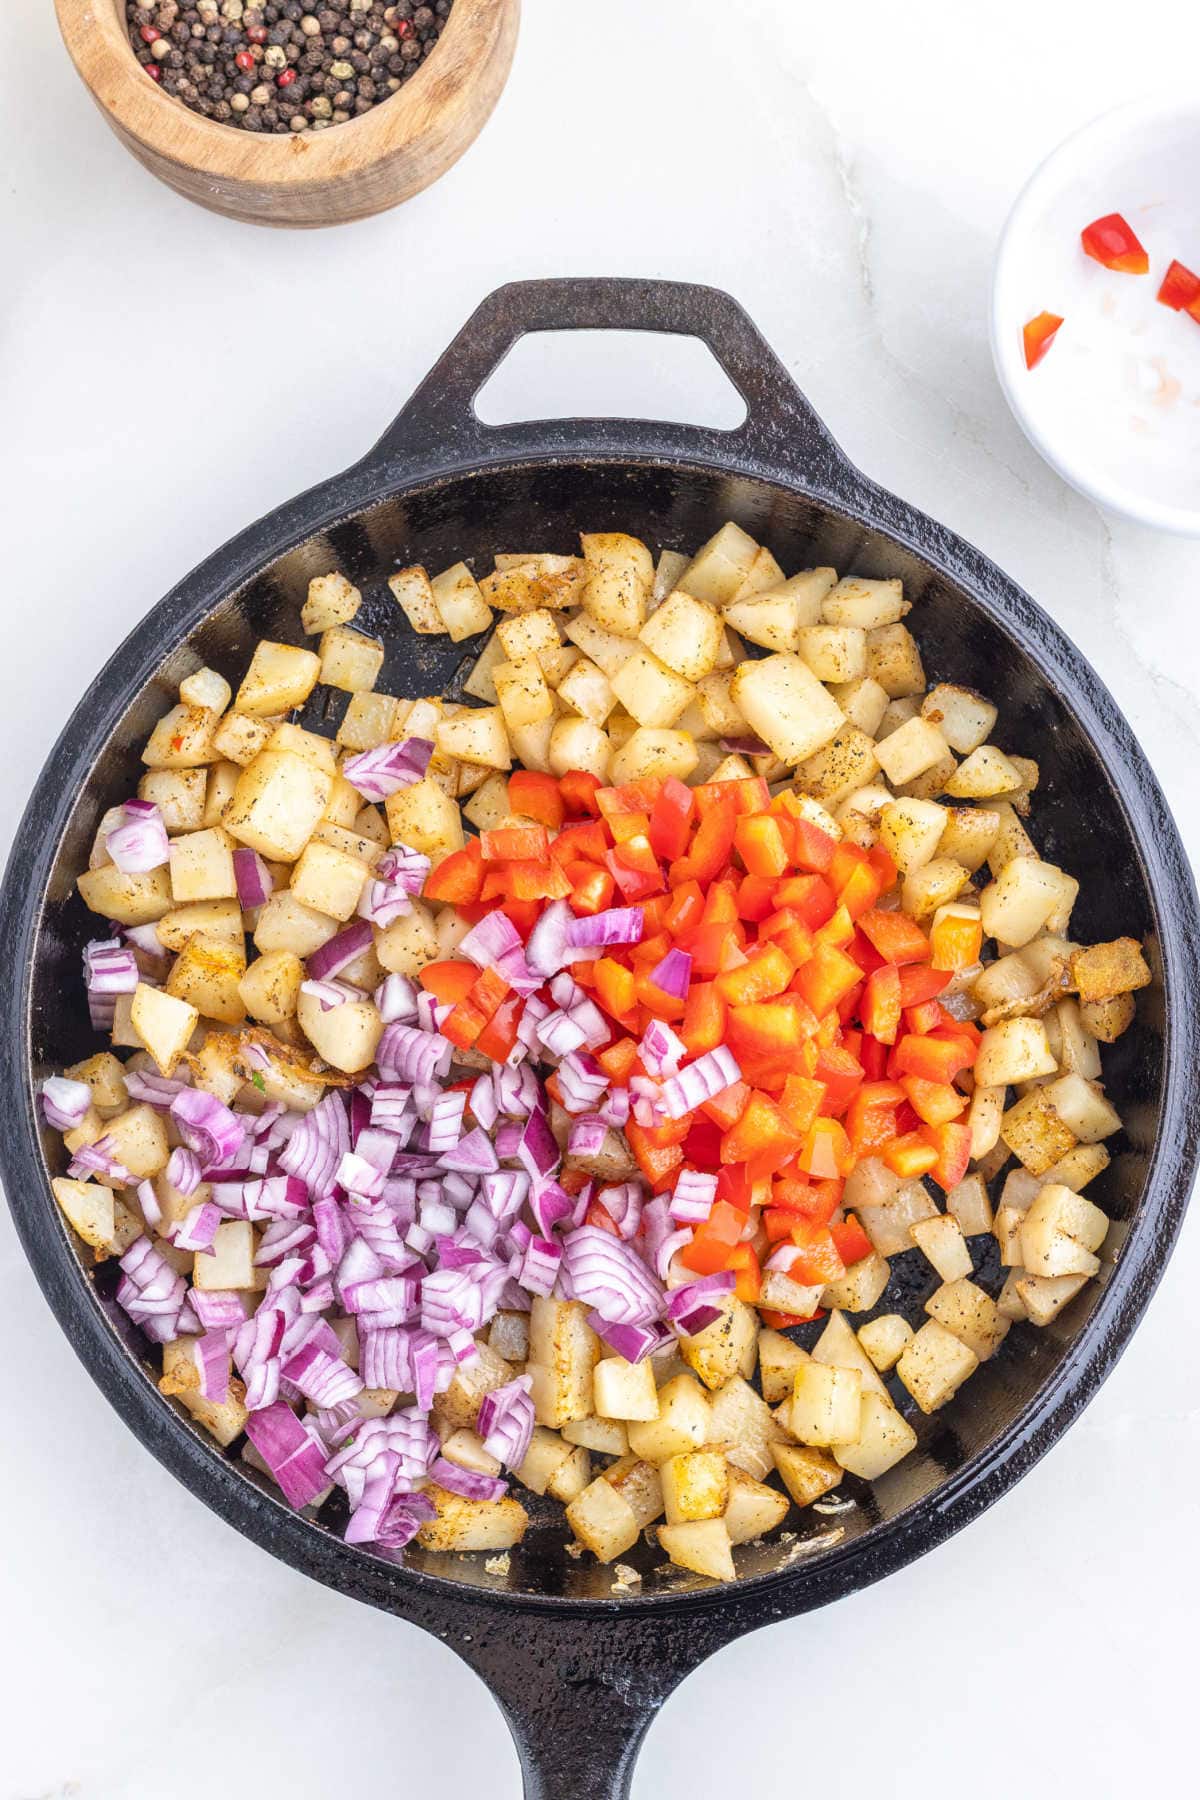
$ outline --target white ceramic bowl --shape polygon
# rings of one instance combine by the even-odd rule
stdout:
[[[993,276],[991,334],[996,371],[1014,415],[1035,447],[1069,484],[1107,508],[1159,528],[1200,536],[1200,323],[1157,302],[1158,287],[1173,257],[1200,274],[1200,97],[1132,103],[1093,121],[1059,146],[1040,166],[1016,201],[999,243]],[[1112,212],[1122,212],[1150,254],[1150,274],[1134,276],[1110,272],[1083,254],[1079,233],[1088,222]],[[1064,316],[1064,324],[1044,360],[1031,371],[1025,367],[1021,327],[1043,310]]]

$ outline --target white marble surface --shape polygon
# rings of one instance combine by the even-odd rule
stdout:
[[[179,574],[248,519],[359,455],[477,300],[501,280],[540,273],[637,273],[710,280],[742,298],[855,460],[982,546],[1038,596],[1092,658],[1135,724],[1195,847],[1200,549],[1104,518],[1043,468],[1004,410],[986,353],[985,310],[990,252],[1012,194],[1044,149],[1091,114],[1160,82],[1181,16],[1172,0],[1065,0],[1029,32],[1012,9],[882,0],[819,10],[788,0],[529,0],[514,78],[484,139],[447,179],[400,212],[322,236],[261,232],[200,213],[146,177],[105,131],[59,50],[48,0],[8,0],[0,75],[0,320],[6,674],[0,722],[0,834],[6,840],[69,705],[134,622]],[[1200,1430],[1190,1358],[1198,1237],[1192,1225],[1138,1339],[1081,1424],[1007,1500],[932,1557],[830,1611],[759,1634],[712,1660],[674,1697],[650,1735],[633,1789],[637,1797],[711,1794],[738,1779],[763,1796],[792,1794],[811,1774],[907,1799],[950,1770],[981,1800],[1188,1788],[1198,1562],[1192,1548]],[[0,1572],[0,1800],[193,1800],[435,1792],[517,1795],[520,1781],[501,1718],[474,1678],[439,1644],[305,1581],[225,1529],[150,1459],[100,1398],[40,1299],[5,1216],[0,1219],[0,1359],[7,1397]],[[529,410],[579,400],[558,360],[528,374]],[[648,361],[626,376],[627,392],[661,392]]]

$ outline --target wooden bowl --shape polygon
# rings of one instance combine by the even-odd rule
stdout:
[[[243,221],[275,226],[314,227],[362,218],[390,208],[425,188],[452,166],[474,140],[493,110],[512,64],[521,0],[456,0],[436,49],[394,95],[362,116],[319,132],[262,135],[207,119],[161,90],[136,61],[126,29],[124,0],[54,0],[62,36],[79,73],[116,135],[147,169],[179,193],[212,210]]]

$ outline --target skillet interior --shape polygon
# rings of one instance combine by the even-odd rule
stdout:
[[[1158,920],[1134,831],[1099,755],[1064,694],[1055,692],[1025,649],[942,573],[906,550],[791,489],[702,466],[576,460],[492,468],[427,484],[377,503],[284,554],[210,614],[132,701],[82,787],[54,861],[31,983],[31,1048],[35,1080],[94,1049],[79,975],[79,954],[96,923],[72,890],[102,810],[130,791],[139,771],[138,748],[187,671],[208,662],[236,683],[259,636],[300,642],[299,609],[310,577],[336,565],[365,591],[361,625],[382,635],[389,649],[380,687],[408,695],[448,690],[471,666],[463,647],[411,634],[383,584],[392,567],[417,559],[437,568],[465,556],[480,573],[494,550],[575,549],[578,530],[625,529],[660,547],[691,550],[729,516],[766,542],[788,570],[827,561],[844,573],[901,576],[916,606],[912,620],[930,676],[976,685],[1001,705],[1000,744],[1037,757],[1043,770],[1033,826],[1040,848],[1083,883],[1073,929],[1085,941],[1130,933],[1154,945]],[[927,1421],[895,1390],[919,1431],[919,1449],[872,1488],[849,1479],[839,1492],[857,1503],[834,1513],[792,1515],[782,1536],[736,1553],[741,1577],[774,1576],[836,1544],[839,1551],[915,1507],[969,1460],[984,1459],[1040,1392],[1065,1369],[1102,1289],[1092,1283],[1048,1330],[1016,1326],[997,1358],[978,1372],[944,1411]],[[1158,984],[1141,995],[1137,1023],[1105,1056],[1106,1084],[1127,1125],[1112,1144],[1113,1164],[1089,1191],[1127,1230],[1143,1198],[1164,1082],[1163,1006]],[[567,1557],[560,1510],[541,1513],[504,1574],[485,1571],[482,1557],[436,1557],[410,1549],[407,1566],[478,1589],[539,1598],[601,1599],[612,1595],[612,1573]],[[938,1279],[915,1251],[893,1263],[893,1276],[877,1310],[918,1315]],[[152,1376],[157,1357],[110,1299],[117,1280],[112,1264],[97,1269],[94,1283],[112,1327]],[[662,1554],[642,1547],[625,1559],[642,1570],[644,1596],[675,1594],[698,1585],[694,1577],[663,1566]],[[335,724],[347,697],[320,688],[304,722]],[[48,1191],[10,1194],[16,1210],[53,1207]],[[990,1239],[980,1266],[980,1279],[995,1293],[1000,1277]],[[51,1133],[44,1146],[50,1172],[61,1172],[65,1155]],[[239,1463],[245,1482],[263,1484]]]

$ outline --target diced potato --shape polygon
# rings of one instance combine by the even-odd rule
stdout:
[[[963,1277],[944,1283],[926,1303],[925,1311],[970,1349],[980,1362],[988,1360],[996,1352],[1007,1333],[1009,1321],[1000,1313],[994,1301],[970,1279]]]
[[[495,665],[492,675],[505,725],[511,730],[536,724],[553,716],[555,709],[553,698],[538,661],[532,657],[520,663],[505,662]]]
[[[616,703],[616,698],[608,677],[600,667],[588,658],[582,656],[573,665],[564,680],[559,683],[558,692],[560,701],[596,726],[603,726]]]
[[[239,983],[245,971],[246,959],[243,941],[196,933],[189,939],[170,970],[163,991],[195,1008],[205,1018],[228,1024],[239,1024],[245,1019],[245,1009],[239,991]]]
[[[360,692],[352,694],[336,736],[336,742],[347,750],[358,752],[377,747],[392,740],[397,734],[397,713],[401,703],[392,695],[368,692]]]
[[[955,807],[944,809],[944,825],[937,849],[939,855],[952,859],[973,874],[986,861],[1000,829],[1000,816],[997,812],[981,808]]]
[[[930,690],[921,703],[921,715],[940,728],[943,737],[952,750],[966,757],[986,741],[998,717],[997,707],[971,689],[941,682]]]
[[[913,918],[925,920],[940,909],[948,906],[970,881],[969,872],[951,859],[935,855],[930,861],[906,873],[902,886],[902,908]]]
[[[1089,1081],[1099,1080],[1102,1072],[1099,1044],[1094,1035],[1085,1028],[1078,1001],[1071,997],[1059,1002],[1046,1017],[1045,1022],[1052,1051],[1062,1071],[1077,1074]]]
[[[302,905],[287,889],[274,891],[259,911],[253,935],[255,946],[262,953],[287,950],[304,959],[335,935],[338,929],[337,921]]]
[[[898,785],[897,792],[900,796],[928,799],[935,799],[944,794],[948,782],[958,766],[953,754],[948,752],[915,777]]]
[[[349,692],[368,691],[374,688],[383,664],[385,652],[382,643],[347,626],[338,625],[325,630],[320,639],[320,679],[324,684]]]
[[[596,1363],[593,1373],[595,1411],[603,1419],[625,1421],[647,1421],[657,1419],[659,1412],[659,1403],[653,1368],[648,1358],[634,1364],[619,1356],[606,1356]]]
[[[367,866],[362,860],[324,842],[311,840],[303,851],[292,872],[291,889],[294,896],[304,905],[344,923],[354,915],[368,874]]]
[[[917,1442],[916,1432],[891,1403],[874,1393],[868,1392],[861,1395],[858,1433],[854,1441],[835,1445],[833,1454],[838,1463],[850,1473],[867,1480],[876,1480],[911,1452]]]
[[[610,773],[614,784],[645,777],[673,777],[686,781],[697,767],[698,751],[694,741],[686,732],[639,727],[611,758]]]
[[[273,860],[292,862],[298,857],[326,807],[332,787],[331,778],[292,752],[263,750],[241,774],[225,813],[225,829],[237,840]]]
[[[603,1476],[593,1481],[566,1509],[567,1520],[577,1539],[602,1562],[610,1562],[633,1547],[637,1542],[641,1528],[629,1504]]]
[[[474,1472],[495,1477],[500,1475],[502,1467],[500,1460],[487,1451],[478,1435],[468,1428],[461,1428],[450,1433],[442,1444],[441,1453],[447,1460]]]
[[[222,758],[244,768],[269,744],[278,722],[276,717],[262,717],[231,710],[222,717],[213,735],[213,751]]]
[[[867,664],[865,673],[877,682],[893,700],[923,694],[926,685],[924,672],[916,641],[904,625],[898,622],[870,629],[867,635]]]
[[[659,1391],[659,1413],[654,1420],[629,1422],[627,1427],[632,1452],[639,1458],[659,1464],[672,1455],[703,1446],[711,1437],[711,1409],[704,1390],[692,1375],[680,1375],[669,1381]]]
[[[965,1237],[985,1234],[991,1230],[993,1215],[986,1182],[977,1170],[967,1174],[946,1196],[946,1210],[956,1219]]]
[[[335,746],[332,740],[320,734],[309,731],[291,722],[284,721],[273,728],[267,747],[276,750],[290,750],[333,778],[337,773],[337,766]]]
[[[78,891],[86,906],[94,912],[121,925],[134,926],[155,922],[171,909],[171,889],[167,867],[160,867],[148,872],[124,874],[111,864],[104,867],[86,871],[77,878]]]
[[[729,1490],[724,1520],[731,1542],[735,1545],[754,1541],[767,1535],[782,1523],[789,1509],[787,1497],[736,1467],[731,1465],[728,1470]]]
[[[610,678],[614,695],[638,725],[658,729],[670,728],[693,698],[693,687],[643,647],[634,650]]]
[[[732,1375],[739,1374],[747,1378],[753,1374],[757,1347],[757,1315],[754,1309],[731,1295],[722,1300],[722,1315],[696,1335],[680,1337],[679,1350],[684,1360],[709,1389],[720,1388]]]
[[[221,714],[228,706],[233,693],[230,684],[217,671],[207,667],[203,667],[182,679],[179,688],[179,698],[185,705],[207,708]]]
[[[900,1314],[884,1314],[863,1324],[857,1333],[860,1344],[878,1371],[886,1372],[892,1369],[914,1334],[911,1325]]]
[[[822,1286],[802,1284],[780,1270],[767,1269],[763,1272],[758,1303],[770,1310],[789,1313],[801,1319],[813,1316],[820,1304],[823,1292]]]
[[[325,1062],[344,1073],[357,1073],[368,1067],[373,1060],[383,1029],[383,1021],[371,1001],[349,1001],[326,1010],[316,996],[302,991],[298,996],[296,1017],[302,1031]]]
[[[167,831],[171,834],[198,830],[202,826],[207,777],[205,769],[149,770],[138,784],[138,797],[158,807]]]
[[[133,995],[130,1017],[130,1024],[139,1041],[152,1056],[160,1073],[168,1077],[172,1076],[180,1057],[188,1045],[199,1018],[197,1006],[140,982]]]
[[[430,855],[436,861],[462,847],[465,841],[459,809],[455,801],[441,789],[433,779],[428,776],[388,796],[385,807],[391,841]]]
[[[1093,1005],[1140,989],[1152,983],[1152,973],[1136,939],[1120,938],[1113,941],[1075,950],[1071,958],[1071,978],[1083,1005]]]
[[[822,616],[822,600],[834,578],[834,570],[818,569],[800,573],[772,589],[728,604],[724,612],[726,623],[747,639],[771,651],[794,654],[799,652],[801,629],[819,624]]]
[[[719,1451],[701,1450],[680,1453],[665,1460],[660,1469],[668,1525],[677,1525],[693,1520],[717,1519],[723,1516],[728,1501],[729,1477],[725,1457]]]
[[[438,748],[445,756],[455,757],[484,768],[506,770],[511,767],[511,753],[502,710],[498,707],[470,709],[440,723],[436,729],[435,739]]]
[[[921,1326],[902,1353],[896,1365],[896,1374],[923,1412],[932,1413],[948,1402],[961,1384],[979,1367],[979,1360],[972,1350],[937,1321],[931,1319]]]
[[[731,520],[702,546],[679,577],[678,586],[688,593],[717,606],[727,605],[739,591],[758,556],[759,544]]]
[[[520,1502],[510,1495],[488,1502],[471,1501],[431,1483],[422,1492],[437,1508],[437,1517],[421,1525],[416,1542],[428,1550],[458,1552],[508,1549],[520,1542],[528,1525],[528,1514]]]
[[[1050,1277],[1023,1273],[1014,1280],[1015,1292],[1025,1310],[1025,1315],[1034,1326],[1043,1327],[1049,1324],[1087,1282],[1087,1274],[1078,1274]]]
[[[857,680],[831,685],[830,691],[848,721],[874,740],[888,705],[888,697],[884,689],[869,676]]]
[[[448,1388],[435,1399],[434,1418],[438,1429],[473,1430],[477,1422],[481,1404],[486,1394],[506,1385],[515,1377],[516,1371],[510,1362],[491,1347],[478,1341],[479,1358],[471,1363],[459,1365]]]
[[[880,838],[902,874],[907,875],[929,864],[937,853],[945,825],[946,809],[932,801],[914,798],[903,798],[895,801],[882,811],[879,822]]]
[[[1078,891],[1078,882],[1058,868],[1035,857],[1021,856],[1008,862],[994,881],[983,890],[979,901],[985,933],[1016,948],[1026,944],[1045,928],[1058,931],[1064,928]]]
[[[1040,1019],[1019,1016],[992,1026],[983,1033],[974,1072],[976,1081],[985,1087],[1012,1085],[1056,1072],[1057,1064],[1050,1051],[1045,1028]]]
[[[901,725],[877,746],[876,753],[879,764],[888,780],[896,787],[913,780],[931,767],[945,761],[948,747],[945,739],[936,725],[918,715]]]
[[[851,1312],[869,1311],[877,1302],[886,1288],[890,1273],[888,1261],[873,1251],[849,1268],[844,1276],[837,1281],[826,1284],[821,1299],[821,1306]]]
[[[790,1428],[802,1444],[825,1448],[852,1441],[858,1433],[862,1379],[859,1370],[841,1368],[810,1361],[795,1370],[793,1398],[788,1413]]]
[[[1111,1159],[1103,1144],[1097,1142],[1077,1144],[1046,1172],[1048,1179],[1069,1187],[1078,1193],[1108,1167]]]
[[[864,1158],[846,1182],[844,1204],[856,1213],[874,1248],[881,1256],[889,1257],[912,1247],[910,1228],[915,1222],[936,1216],[937,1209],[928,1191],[920,1181],[901,1182],[878,1158]]]
[[[783,569],[771,552],[764,546],[759,546],[753,560],[735,591],[730,604],[734,604],[763,591],[773,591],[785,580]]]
[[[651,615],[639,632],[640,641],[659,662],[687,681],[697,682],[712,673],[718,660],[723,628],[721,616],[713,607],[683,591],[676,591]]]
[[[476,790],[463,810],[465,817],[480,831],[496,828],[511,811],[509,803],[507,780],[499,773],[492,773]]]
[[[712,1579],[732,1581],[736,1573],[733,1562],[729,1534],[721,1517],[660,1526],[658,1533],[658,1542],[670,1560],[679,1567]]]
[[[562,1435],[568,1443],[578,1445],[597,1453],[621,1458],[629,1453],[628,1434],[624,1422],[606,1418],[592,1417],[587,1419],[568,1422],[562,1429]]]
[[[844,1472],[833,1457],[823,1450],[811,1446],[776,1443],[772,1448],[775,1465],[791,1498],[800,1507],[811,1505],[840,1484]]]
[[[1073,1148],[1077,1140],[1056,1109],[1048,1087],[1038,1087],[1026,1094],[1004,1113],[1000,1135],[1009,1148],[1034,1176],[1044,1174]]]
[[[64,1071],[68,1078],[86,1084],[91,1091],[92,1104],[103,1119],[123,1109],[128,1102],[123,1065],[111,1052],[100,1052]]]
[[[643,1529],[662,1515],[664,1508],[662,1485],[658,1468],[655,1464],[631,1453],[606,1470],[604,1477],[631,1508],[639,1529]]]
[[[179,769],[199,766],[213,762],[217,758],[212,739],[219,717],[212,708],[181,703],[169,711],[156,725],[142,752],[141,760],[149,767]]]
[[[85,1243],[104,1256],[113,1255],[116,1233],[116,1202],[111,1188],[94,1182],[54,1176],[50,1183],[56,1199],[68,1222]]]
[[[234,704],[237,712],[259,717],[286,713],[305,704],[321,672],[321,661],[312,651],[263,639],[257,644],[249,668],[238,689]]]
[[[794,1390],[794,1377],[796,1368],[809,1359],[808,1352],[790,1339],[769,1328],[764,1328],[758,1335],[758,1353],[760,1380],[764,1400],[771,1406],[790,1397]]]
[[[534,1428],[527,1454],[516,1472],[518,1479],[530,1490],[540,1495],[545,1494],[556,1473],[566,1462],[573,1448],[556,1432],[538,1424]]]
[[[946,790],[952,797],[975,800],[992,798],[1019,790],[1022,784],[1020,772],[996,746],[984,743],[978,746],[959,765]]]
[[[227,1447],[244,1431],[248,1414],[244,1404],[245,1386],[238,1377],[229,1379],[226,1399],[220,1403],[208,1399],[200,1392],[193,1337],[183,1336],[162,1346],[162,1375],[157,1386],[163,1394],[177,1399],[220,1445]]]
[[[824,624],[799,627],[797,652],[820,681],[838,683],[866,678],[866,633],[855,627]]]
[[[873,1364],[862,1348],[855,1331],[843,1313],[835,1309],[830,1312],[825,1328],[813,1348],[812,1361],[824,1366],[856,1371],[859,1375],[863,1388],[886,1396],[887,1391]]]
[[[173,839],[170,846],[170,871],[173,900],[177,903],[237,897],[237,889],[233,861],[234,842],[225,829],[219,826],[207,830],[185,833]]]
[[[288,950],[275,950],[255,958],[238,982],[238,990],[243,1006],[252,1018],[268,1026],[275,1026],[295,1017],[300,986],[305,977],[304,967],[298,956]]]
[[[587,584],[582,593],[583,607],[602,629],[628,637],[636,636],[644,623],[654,580],[654,565],[651,553],[641,541],[622,533],[582,534],[581,546],[587,571]]]
[[[903,597],[903,584],[898,578],[876,579],[858,577],[845,577],[832,588],[823,601],[822,614],[827,623],[873,629],[898,622],[912,609]]]
[[[1051,1276],[1097,1273],[1099,1265],[1095,1253],[1103,1245],[1110,1221],[1101,1209],[1065,1185],[1047,1182],[1040,1190],[1023,1217],[1020,1230],[1022,1265],[1032,1274]]]
[[[874,742],[864,731],[853,725],[842,727],[822,749],[802,763],[796,772],[797,785],[809,795],[835,810],[845,800],[872,781],[879,769]]]
[[[387,584],[393,596],[401,608],[413,630],[421,635],[445,635],[447,625],[440,612],[426,569],[417,564],[398,571],[388,577]],[[483,610],[490,620],[490,610],[484,606]],[[373,682],[367,682],[365,686],[373,686]]]
[[[573,1419],[587,1418],[595,1412],[593,1370],[599,1358],[600,1342],[587,1323],[587,1308],[575,1302],[565,1302],[538,1297],[533,1299],[530,1317],[530,1364],[527,1372],[533,1377],[532,1396],[538,1423],[556,1428]]]
[[[361,602],[361,593],[342,573],[334,571],[310,580],[306,599],[301,612],[301,621],[304,631],[310,635],[318,634],[331,626],[349,623],[357,613]]]
[[[608,778],[611,751],[609,738],[601,728],[584,718],[567,716],[552,721],[546,760],[550,773],[560,777],[573,768],[594,774],[603,782]]]
[[[1018,1267],[1010,1269],[996,1302],[998,1311],[1003,1318],[1011,1323],[1018,1322],[1028,1318],[1028,1313],[1023,1300],[1017,1290],[1017,1285],[1020,1280],[1025,1279],[1024,1272]]]
[[[780,1438],[781,1431],[766,1402],[741,1376],[734,1375],[713,1394],[711,1402],[711,1424],[712,1444],[721,1446],[728,1461],[756,1478],[764,1477],[772,1467],[771,1445]]]
[[[565,623],[564,628],[567,636],[587,658],[602,670],[610,682],[631,653],[632,640],[602,629],[587,613],[579,613]]]
[[[253,1264],[256,1245],[253,1227],[248,1221],[228,1219],[217,1227],[211,1254],[197,1256],[195,1260],[194,1284],[201,1289],[254,1289],[257,1284],[257,1273]]]
[[[739,664],[730,692],[750,727],[782,761],[790,765],[805,761],[841,732],[845,723],[839,707],[800,656],[777,654]]]
[[[1118,1131],[1121,1126],[1120,1116],[1108,1101],[1097,1083],[1086,1080],[1075,1071],[1060,1076],[1045,1088],[1046,1096],[1077,1141],[1086,1144],[1096,1143]]]
[[[1037,851],[1011,804],[1002,799],[994,802],[993,808],[1000,821],[994,841],[988,853],[987,861],[993,876],[998,876],[1008,863],[1019,857],[1037,857]]]
[[[540,662],[542,654],[561,648],[559,628],[554,616],[549,610],[541,609],[500,620],[496,634],[503,647],[508,661],[518,665],[527,662]]]
[[[524,559],[502,567],[498,558],[496,571],[480,581],[480,590],[485,602],[503,612],[513,614],[548,608],[557,611],[575,604],[581,597],[587,577],[586,565],[580,557],[545,554]]]

